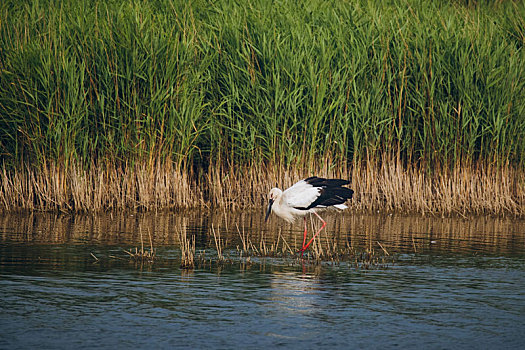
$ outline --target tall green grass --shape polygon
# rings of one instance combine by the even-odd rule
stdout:
[[[312,169],[321,164],[327,168],[393,160],[405,165],[414,165],[431,173],[480,162],[521,169],[525,168],[525,5],[519,1],[468,3],[449,1],[314,1],[227,0],[211,1],[17,1],[5,0],[0,3],[0,157],[4,165],[15,169],[36,168],[49,163],[90,167],[150,165],[168,162],[184,172],[207,173],[210,166],[233,167],[263,164],[278,167]]]

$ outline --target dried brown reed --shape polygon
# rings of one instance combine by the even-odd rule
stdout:
[[[333,235],[331,236],[327,231],[323,230],[319,236],[315,238],[311,245],[311,249],[305,252],[300,259],[309,263],[318,264],[326,263],[339,264],[343,262],[351,263],[357,268],[367,269],[374,268],[385,268],[395,262],[395,255],[390,254],[379,241],[376,241],[379,246],[382,250],[381,254],[369,245],[364,249],[357,249],[350,245],[347,240],[343,246],[339,246],[338,241]]]
[[[211,227],[215,244],[216,249],[219,262],[225,260],[223,254],[222,255],[223,249],[223,242],[221,239],[221,237],[220,230],[218,229],[216,234],[216,231],[213,224],[212,223],[212,227]]]
[[[242,249],[237,246],[237,250],[240,254],[240,258],[247,257],[248,259],[252,256],[265,257],[283,257],[288,253],[292,256],[294,253],[283,236],[281,234],[281,230],[278,231],[277,240],[274,240],[271,244],[267,245],[266,241],[265,232],[261,231],[258,248],[246,233],[243,226],[242,233],[237,224],[236,226],[242,245]]]
[[[238,248],[236,249],[241,251],[241,254],[248,251],[247,238],[244,228],[244,226],[241,234],[241,230],[239,228],[238,224],[236,224],[236,228],[238,233],[241,240],[242,246],[242,250],[241,250]]]
[[[144,249],[144,244],[143,239],[142,230],[140,230],[141,246],[140,250],[136,246],[134,253],[131,249],[129,250],[124,250],[124,252],[128,254],[131,258],[137,261],[146,262],[148,262],[152,263],[155,259],[156,255],[156,251],[153,247],[152,237],[150,231],[148,230],[149,239],[150,243],[150,249],[149,251]]]
[[[195,267],[195,236],[192,236],[190,240],[187,235],[187,224],[185,219],[178,233],[179,241],[181,252],[181,262],[180,267],[183,269],[191,269]]]
[[[328,159],[323,159],[319,164],[291,169],[284,166],[257,165],[234,168],[211,166],[205,175],[198,176],[182,170],[177,170],[167,163],[155,162],[151,165],[137,165],[120,168],[109,167],[84,169],[74,165],[47,164],[39,170],[25,168],[18,171],[8,171],[4,166],[0,172],[0,211],[27,210],[49,211],[53,210],[85,212],[115,209],[154,210],[165,208],[197,208],[218,207],[232,210],[265,206],[267,190],[277,185],[282,188],[289,186],[303,177],[315,174],[319,176],[349,178],[356,195],[349,203],[354,210],[362,211],[415,212],[423,214],[460,215],[474,214],[509,215],[525,216],[525,171],[509,166],[499,166],[488,164],[475,164],[459,165],[453,168],[434,169],[432,173],[413,165],[406,166],[391,158],[348,168],[345,163],[335,167]]]

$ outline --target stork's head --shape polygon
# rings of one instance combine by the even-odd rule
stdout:
[[[272,188],[269,193],[269,202],[265,218],[265,220],[266,222],[272,210],[272,206],[276,200],[278,200],[282,194],[282,191],[278,188]]]

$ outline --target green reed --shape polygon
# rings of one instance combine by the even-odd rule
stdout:
[[[207,173],[209,165],[229,166],[263,164],[310,169],[329,159],[328,167],[375,161],[388,157],[432,171],[479,162],[524,168],[525,156],[525,6],[519,1],[473,4],[450,1],[316,1],[278,2],[266,0],[237,1],[62,1],[7,1],[0,3],[0,153],[4,165],[38,167],[49,162],[90,166],[148,164],[172,162],[175,168]]]

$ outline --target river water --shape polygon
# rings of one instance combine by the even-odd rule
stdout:
[[[266,225],[261,212],[236,213],[203,211],[136,214],[125,213],[100,215],[4,214],[0,219],[0,349],[163,348],[320,348],[522,348],[525,325],[525,221],[508,218],[473,217],[463,218],[351,214],[327,215],[328,225],[319,242],[384,255],[386,262],[365,267],[352,261],[315,262],[310,254],[303,259],[287,254],[270,257],[253,256],[249,261],[239,256],[239,248],[247,238],[258,248],[276,246],[276,251],[295,250],[302,245],[302,224],[289,225],[273,216]],[[203,262],[192,269],[181,269],[179,234],[183,231],[196,238],[196,249]],[[125,251],[143,245],[146,250],[152,245],[156,256],[153,262],[133,260]],[[218,263],[216,239],[221,243],[226,262]]]

